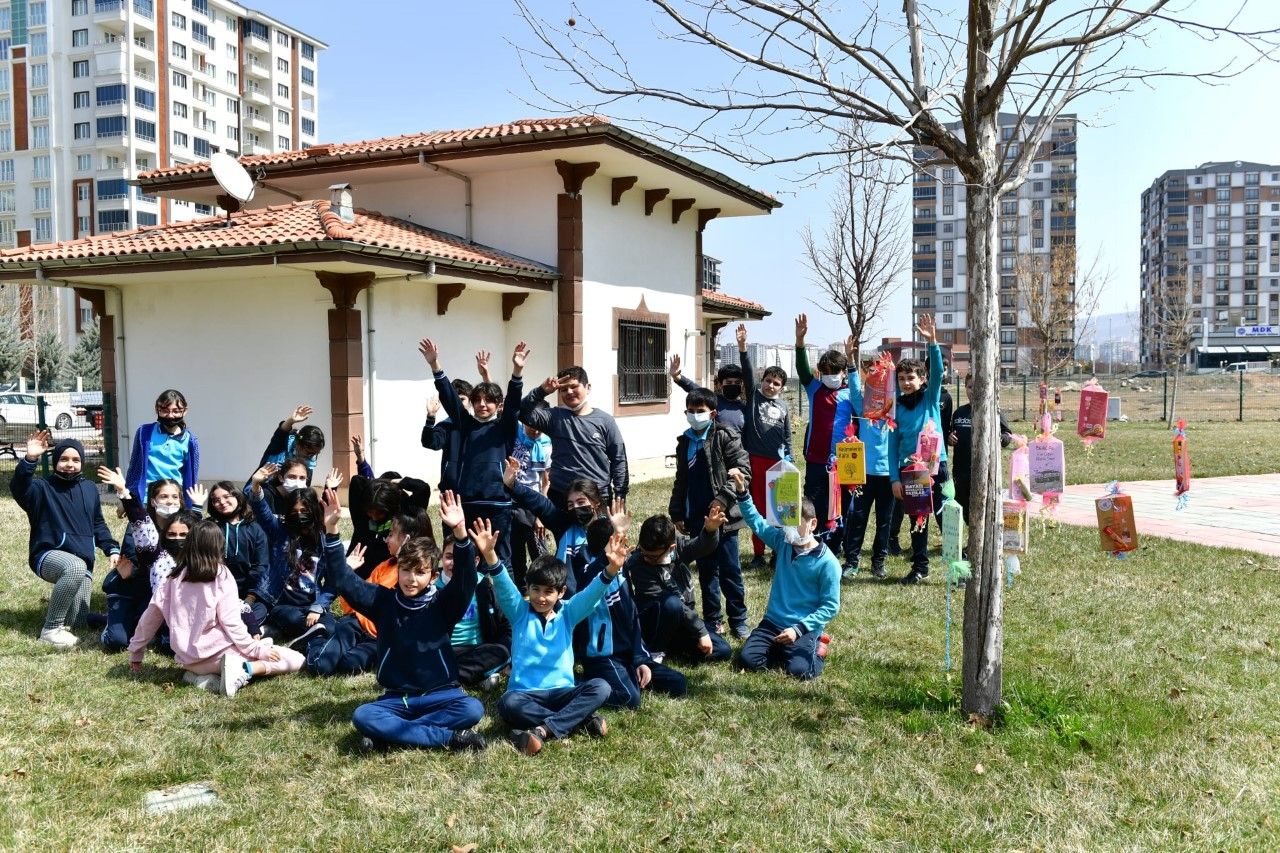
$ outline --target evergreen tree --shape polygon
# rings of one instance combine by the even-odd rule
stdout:
[[[7,319],[0,323],[0,387],[16,381],[24,362],[24,346],[19,336],[17,325]]]
[[[92,326],[85,329],[66,362],[64,382],[66,387],[74,389],[77,376],[82,379],[82,387],[87,391],[101,388],[100,331],[98,322],[95,320]]]
[[[67,351],[55,328],[44,328],[39,333],[36,339],[34,358],[27,363],[38,367],[38,377],[34,370],[29,371],[36,389],[43,393],[63,390],[63,373],[67,363]]]

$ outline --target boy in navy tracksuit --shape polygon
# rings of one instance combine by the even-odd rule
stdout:
[[[454,421],[447,417],[442,421],[437,421],[439,402],[434,399],[428,404],[428,412],[421,435],[421,443],[424,448],[441,452],[438,492],[442,492],[447,490],[457,492],[457,485],[454,468],[461,456],[462,450],[461,436]],[[470,407],[469,399],[473,386],[466,380],[455,378],[450,383],[456,395],[465,409]]]
[[[450,527],[454,542],[455,565],[452,581],[442,589],[437,589],[439,550],[427,536],[408,541],[397,553],[397,585],[393,590],[360,580],[348,566],[338,531],[341,509],[336,493],[327,490],[323,500],[325,532],[323,550],[328,580],[354,608],[372,620],[377,628],[377,681],[387,690],[381,698],[357,707],[351,723],[365,738],[364,747],[376,747],[387,744],[458,749],[482,749],[486,742],[473,728],[483,716],[483,704],[461,691],[449,636],[471,601],[477,582],[474,551],[466,533],[461,506],[450,491],[441,495],[440,518]]]
[[[739,474],[734,477],[740,507],[749,526],[773,548],[778,558],[764,618],[754,630],[739,652],[738,664],[748,672],[778,667],[791,676],[804,680],[818,678],[824,666],[825,656],[818,649],[824,628],[838,614],[840,603],[840,565],[835,556],[815,535],[819,525],[812,503],[806,499],[802,501],[801,522],[792,541],[788,541],[787,531],[768,525],[752,505],[744,477]]]
[[[486,520],[479,520],[472,534],[484,564],[483,571],[493,578],[499,605],[512,625],[512,668],[507,691],[499,702],[499,715],[513,728],[512,744],[525,755],[537,755],[547,739],[567,737],[580,728],[593,737],[607,736],[607,723],[597,712],[612,694],[609,683],[597,677],[574,684],[573,629],[592,612],[620,571],[628,553],[622,537],[615,535],[587,572],[595,578],[571,598],[564,602],[568,570],[562,561],[546,555],[534,561],[527,574],[529,600],[524,599],[494,550],[496,535]]]
[[[530,348],[522,341],[517,345],[512,356],[513,369],[505,399],[513,403],[504,408],[502,390],[494,383],[482,382],[471,390],[471,412],[465,409],[440,365],[438,346],[430,339],[422,339],[419,350],[431,368],[441,403],[458,430],[464,451],[456,461],[457,490],[468,523],[480,518],[488,519],[493,529],[499,532],[498,551],[501,560],[509,562],[512,505],[502,480],[507,458],[512,454],[519,425],[519,402],[523,392],[522,373]]]
[[[611,686],[611,693],[605,703],[607,707],[637,709],[641,703],[641,691],[645,689],[678,698],[687,694],[687,681],[684,675],[654,659],[644,644],[635,603],[623,578],[618,576],[608,586],[605,597],[577,627],[574,636],[574,656],[583,671],[579,681],[601,678]],[[572,567],[578,588],[586,588],[594,576],[590,568],[592,559],[602,554],[615,530],[610,519],[602,518],[592,522],[587,529],[587,546],[572,557]]]

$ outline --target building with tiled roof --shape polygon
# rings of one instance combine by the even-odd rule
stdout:
[[[362,435],[374,470],[395,469],[431,478],[438,456],[423,449],[420,436],[427,399],[434,394],[430,373],[416,351],[420,337],[436,339],[448,374],[475,380],[474,353],[492,351],[494,381],[505,381],[510,352],[519,341],[531,346],[525,391],[565,366],[581,365],[591,378],[590,404],[617,417],[636,477],[661,472],[684,422],[682,408],[672,404],[666,365],[670,354],[681,354],[689,375],[706,381],[716,332],[726,324],[767,316],[765,306],[723,292],[707,276],[701,248],[703,230],[740,216],[761,215],[779,206],[774,198],[599,118],[529,119],[473,129],[414,134],[242,158],[255,187],[244,205],[223,194],[206,163],[143,173],[137,181],[142,192],[162,199],[237,209],[229,214],[0,252],[0,277],[69,287],[92,304],[102,323],[104,390],[117,398],[117,434],[107,438],[125,450],[134,427],[149,420],[156,392],[180,387],[192,404],[188,420],[202,445],[202,478],[246,476],[272,426],[298,404],[310,404],[329,441],[320,465],[354,471],[349,438]]]

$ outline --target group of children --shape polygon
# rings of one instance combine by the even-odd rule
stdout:
[[[67,628],[86,622],[95,546],[108,556],[107,613],[100,617],[104,649],[128,649],[135,670],[149,646],[171,653],[194,685],[232,696],[254,677],[306,670],[320,676],[374,671],[386,694],[356,710],[352,722],[370,748],[396,745],[481,749],[485,739],[474,730],[484,706],[462,688],[495,689],[507,680],[497,708],[518,750],[535,755],[545,742],[581,732],[603,738],[609,728],[600,708],[638,708],[644,691],[684,696],[688,679],[674,666],[730,661],[740,670],[776,668],[803,680],[821,674],[829,637],[823,632],[839,611],[841,568],[827,521],[826,469],[833,445],[851,424],[867,444],[868,484],[846,510],[845,575],[855,570],[870,506],[879,513],[872,571],[881,575],[898,472],[928,418],[940,423],[941,363],[929,317],[918,328],[930,345],[929,371],[905,359],[899,366],[898,431],[861,418],[861,381],[840,352],[825,352],[813,377],[803,356],[804,315],[796,323],[799,374],[811,403],[803,453],[809,473],[798,528],[775,528],[764,521],[764,474],[791,446],[785,372],[770,366],[757,380],[747,355],[745,326],[737,330],[741,364],[721,366],[711,390],[684,379],[674,357],[671,374],[685,391],[686,430],[676,439],[676,478],[667,513],[644,519],[631,549],[626,451],[615,420],[589,403],[591,385],[582,367],[565,368],[525,394],[522,375],[530,348],[517,345],[506,390],[489,379],[489,353],[478,353],[479,384],[448,378],[433,340],[419,342],[447,418],[430,404],[421,444],[441,453],[439,539],[427,516],[431,486],[391,470],[374,476],[358,436],[351,439],[359,470],[348,485],[353,534],[346,548],[338,537],[342,475],[334,469],[317,489],[312,477],[326,438],[302,405],[280,422],[247,483],[198,484],[199,444],[186,425],[187,403],[177,390],[156,399],[156,422],[138,428],[127,473],[100,468],[100,479],[116,491],[129,525],[123,545],[112,539],[95,486],[81,475],[85,449],[70,439],[53,447],[54,474],[35,480],[34,468],[51,443],[48,432],[32,435],[11,486],[31,522],[31,568],[54,586],[40,641],[67,649],[78,640]],[[766,547],[773,553],[774,576],[763,618],[751,627],[740,565],[738,531],[752,531],[754,567],[763,567]],[[915,531],[911,579],[926,575],[925,533]]]

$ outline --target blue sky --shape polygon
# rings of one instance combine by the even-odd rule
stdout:
[[[329,43],[319,60],[320,138],[328,142],[359,139],[423,130],[485,125],[544,113],[510,43],[532,45],[532,39],[510,0],[366,0],[362,4],[259,0],[255,6]],[[1140,193],[1165,169],[1193,167],[1208,160],[1249,160],[1280,164],[1280,118],[1275,94],[1280,88],[1280,67],[1269,64],[1214,88],[1187,80],[1167,80],[1123,94],[1095,96],[1075,107],[1084,121],[1079,140],[1078,227],[1082,258],[1098,254],[1113,278],[1099,309],[1101,314],[1137,308]],[[754,341],[787,341],[792,336],[792,316],[801,310],[810,313],[811,340],[824,343],[843,337],[842,319],[819,313],[806,298],[815,294],[801,262],[800,232],[806,223],[822,228],[829,201],[824,187],[804,187],[796,167],[749,168],[700,152],[693,157],[780,198],[785,206],[770,216],[714,222],[707,230],[704,250],[721,259],[724,290],[765,303],[775,315],[752,327]],[[626,5],[626,21],[619,20],[623,3],[582,2],[600,24],[615,26],[628,37],[629,59],[640,69],[670,68],[671,45],[650,34],[652,17],[637,1]],[[1142,59],[1149,65],[1203,69],[1221,63],[1234,49],[1183,37],[1155,39]],[[877,334],[908,336],[909,289],[905,281]],[[690,86],[723,80],[723,66],[708,54],[704,65],[681,63],[678,69]],[[536,12],[557,22],[577,13],[570,2],[530,0]],[[1280,24],[1280,3],[1264,0],[1273,19],[1269,26]],[[541,82],[554,90],[560,84],[548,75]]]

